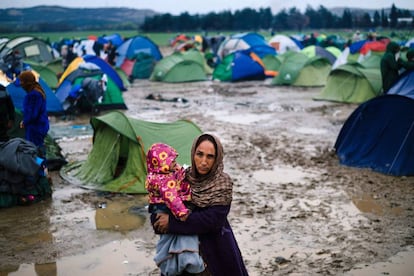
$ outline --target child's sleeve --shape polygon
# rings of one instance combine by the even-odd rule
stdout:
[[[165,181],[163,181],[163,183],[160,187],[160,192],[165,203],[175,217],[179,219],[186,216],[189,212],[188,208],[186,207],[181,199],[178,194],[177,190],[179,189],[180,181],[174,178],[172,178]]]

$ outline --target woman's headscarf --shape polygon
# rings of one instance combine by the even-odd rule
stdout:
[[[210,134],[202,134],[194,140],[191,151],[191,160],[192,166],[187,171],[186,178],[190,183],[192,191],[192,200],[195,205],[199,207],[206,207],[216,205],[229,205],[232,200],[232,189],[233,183],[229,175],[223,172],[224,166],[223,161],[224,151],[221,143],[218,138]],[[201,175],[197,172],[194,158],[196,150],[200,143],[207,140],[212,142],[215,147],[216,153],[215,161],[209,173],[205,175]]]
[[[42,94],[43,98],[46,99],[46,95],[43,89],[38,82],[37,83],[36,76],[30,71],[23,71],[18,77],[20,81],[20,84],[26,92],[30,92],[34,90]]]

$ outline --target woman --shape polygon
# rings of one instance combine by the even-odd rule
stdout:
[[[25,129],[25,139],[36,145],[39,151],[40,157],[45,157],[46,153],[44,141],[49,129],[49,121],[46,106],[46,95],[43,89],[37,81],[35,75],[30,71],[23,71],[18,78],[21,86],[26,92],[23,104],[23,120],[20,124],[20,127]]]
[[[207,270],[214,276],[221,275],[225,276],[229,275],[236,276],[248,275],[241,253],[231,227],[228,221],[227,216],[230,210],[232,198],[232,187],[233,183],[229,175],[223,172],[224,167],[223,162],[223,148],[221,142],[214,136],[210,134],[203,134],[196,138],[192,146],[191,153],[191,159],[192,166],[186,170],[186,178],[190,183],[192,191],[192,202],[196,207],[186,221],[180,221],[174,218],[174,216],[163,214],[152,215],[151,218],[154,228],[157,233],[181,234],[187,235],[198,234],[200,242],[200,252],[207,266]]]

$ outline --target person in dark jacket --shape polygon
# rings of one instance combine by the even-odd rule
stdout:
[[[31,142],[37,146],[39,150],[39,154],[41,157],[45,157],[46,152],[44,144],[44,140],[49,130],[49,121],[46,106],[46,95],[43,89],[37,81],[35,76],[32,71],[23,71],[19,76],[20,85],[27,93],[25,96],[23,103],[23,120],[20,124],[20,127],[25,129],[25,139]]]
[[[12,100],[11,97],[4,86],[0,84],[0,142],[5,142],[9,140],[9,137],[7,133],[9,129],[11,129],[14,123],[15,117],[15,108]]]
[[[400,53],[400,46],[395,42],[391,42],[386,46],[386,51],[381,59],[380,65],[382,80],[382,86],[384,95],[398,80],[399,78],[399,70],[403,67],[399,60],[398,54]]]
[[[231,227],[227,218],[231,207],[233,182],[229,175],[224,172],[223,157],[224,153],[222,145],[218,138],[210,134],[202,134],[194,140],[191,151],[191,166],[186,171],[186,179],[190,183],[192,191],[192,202],[196,207],[186,221],[177,220],[174,216],[165,214],[152,214],[151,220],[156,233],[164,233],[184,235],[198,234],[200,243],[200,252],[206,264],[206,269],[212,276],[243,276],[248,275],[239,247]]]
[[[402,73],[404,73],[406,71],[410,71],[414,70],[414,49],[409,49],[406,53],[406,61],[401,61],[402,65],[402,66],[404,69]]]

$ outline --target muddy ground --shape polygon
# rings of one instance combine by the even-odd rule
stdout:
[[[167,84],[138,80],[123,94],[127,106],[126,115],[145,120],[167,122],[179,119],[190,119],[204,131],[220,136],[225,149],[225,170],[234,178],[234,199],[229,217],[250,275],[410,275],[414,270],[414,178],[388,176],[365,169],[346,167],[339,164],[333,148],[337,136],[344,122],[357,106],[353,105],[312,100],[322,88],[273,87],[261,81],[230,83],[206,82]],[[149,224],[145,196],[107,194],[83,189],[65,181],[57,172],[51,172],[54,192],[52,199],[34,205],[0,210],[0,275],[160,275],[152,259],[157,238]],[[52,130],[68,162],[85,159],[91,148],[91,130],[89,126],[89,116],[85,115],[71,120],[52,118]],[[181,98],[185,100],[176,102],[149,100],[145,99],[149,94],[160,95],[165,99]]]

